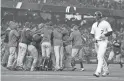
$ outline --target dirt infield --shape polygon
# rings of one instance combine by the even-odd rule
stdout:
[[[78,69],[75,71],[56,71],[58,72],[50,71],[37,71],[33,72],[23,71],[9,71],[6,69],[2,67],[1,72],[1,76],[2,74],[1,79],[2,77],[1,81],[124,81],[124,68],[121,69],[119,65],[116,64],[110,65],[109,70],[110,68],[110,75],[106,77],[101,77],[97,78],[93,76],[92,76],[95,70],[96,66],[96,64],[86,64],[84,65],[86,70],[82,72]],[[76,66],[79,67],[79,65]]]

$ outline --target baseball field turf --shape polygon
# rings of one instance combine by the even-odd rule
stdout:
[[[53,71],[36,71],[32,72],[26,71],[10,71],[5,68],[1,67],[1,81],[124,81],[124,68],[119,68],[121,67],[117,64],[111,64],[109,67],[110,73],[111,74],[106,77],[100,77],[98,78],[93,76],[93,74],[95,70],[97,65],[95,64],[84,64],[85,70],[86,71],[81,71],[78,69],[75,71],[55,71],[57,72]],[[77,68],[79,68],[79,65],[77,65]]]

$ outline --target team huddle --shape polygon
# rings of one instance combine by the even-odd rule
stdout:
[[[73,71],[77,68],[75,67],[76,61],[75,56],[77,56],[78,54],[80,66],[81,67],[81,71],[84,71],[83,60],[82,55],[83,57],[82,49],[84,41],[84,39],[79,29],[79,26],[75,25],[73,25],[72,29],[69,31],[66,27],[65,25],[61,26],[57,26],[55,25],[52,27],[48,25],[43,24],[39,24],[37,29],[35,30],[30,29],[29,23],[26,23],[24,28],[20,30],[19,31],[17,25],[14,21],[10,21],[8,31],[9,31],[8,36],[8,42],[7,40],[3,41],[6,42],[8,47],[6,50],[8,49],[9,53],[9,55],[6,66],[9,70],[27,70],[27,69],[31,71],[42,70],[47,70],[62,71],[65,67],[63,59],[64,59],[65,53],[68,54],[70,54],[70,66],[72,67],[72,71]],[[105,58],[104,58],[108,43],[108,38],[111,34],[112,35],[113,30],[112,30],[111,26],[106,20],[102,19],[102,13],[98,11],[96,13],[95,11],[96,22],[92,25],[91,32],[90,32],[93,37],[94,42],[95,46],[95,50],[97,54],[97,58],[98,62],[97,68],[94,74],[93,75],[97,77],[99,77],[102,72],[102,76],[105,76],[109,74],[109,71],[108,66],[113,58],[117,55],[119,64],[120,64],[122,68],[123,66],[121,62],[121,43],[115,36],[115,38],[112,45],[112,50],[109,55],[107,62],[106,62]],[[53,53],[55,57],[55,62],[53,62],[52,57]],[[23,67],[28,66],[29,63],[30,65],[30,67],[26,68]]]
[[[62,27],[54,26],[54,28],[49,27],[51,26],[45,25],[39,25],[37,30],[32,32],[28,25],[28,23],[27,22],[25,26],[21,31],[17,31],[16,28],[17,28],[15,23],[12,20],[10,23],[10,27],[11,29],[9,33],[9,37],[8,41],[9,49],[10,54],[8,59],[7,68],[11,70],[13,67],[14,62],[16,65],[16,69],[19,70],[23,70],[25,60],[25,56],[31,56],[33,59],[32,65],[30,68],[31,72],[32,71],[36,70],[37,67],[40,67],[41,70],[47,70],[52,69],[52,64],[51,55],[53,52],[54,50],[55,58],[55,67],[54,65],[55,70],[62,70],[64,66],[63,67],[64,49],[65,48],[67,53],[70,53],[71,49],[73,49],[72,54],[72,58],[73,62],[72,65],[74,70],[75,68],[74,59],[73,59],[78,52],[81,48],[82,44],[82,38],[81,34],[78,29],[78,26],[75,25],[72,30],[74,32],[71,32],[70,37],[68,31],[64,26]],[[84,69],[82,64],[81,63],[81,68]],[[72,45],[71,43],[72,41]],[[82,61],[80,62],[82,63]]]

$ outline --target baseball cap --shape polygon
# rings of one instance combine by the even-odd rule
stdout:
[[[66,28],[67,26],[68,25],[64,24],[63,23],[62,28]]]
[[[30,27],[30,23],[28,22],[26,22],[25,25],[25,27]]]
[[[72,24],[71,27],[74,27],[75,25],[76,24]]]
[[[13,21],[10,21],[9,24],[10,28],[13,28],[11,29],[16,28],[17,24]]]
[[[42,23],[38,25],[38,28],[41,28],[45,25]]]
[[[15,24],[15,22],[14,21],[10,21],[9,24],[11,26]]]
[[[103,17],[102,16],[102,12],[98,11],[96,11],[94,15],[95,16]]]
[[[78,30],[79,26],[75,25],[73,28],[74,30]]]
[[[11,30],[9,26],[6,30]]]

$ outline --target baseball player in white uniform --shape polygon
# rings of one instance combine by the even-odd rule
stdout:
[[[96,22],[92,25],[91,34],[94,38],[95,42],[95,51],[96,49],[98,63],[97,68],[94,74],[92,75],[98,77],[99,77],[101,73],[103,73],[102,76],[105,76],[109,74],[109,73],[108,69],[107,64],[104,57],[106,50],[108,42],[108,35],[109,37],[112,33],[112,29],[111,26],[107,21],[102,18],[102,13],[99,11],[95,12],[95,14]]]

